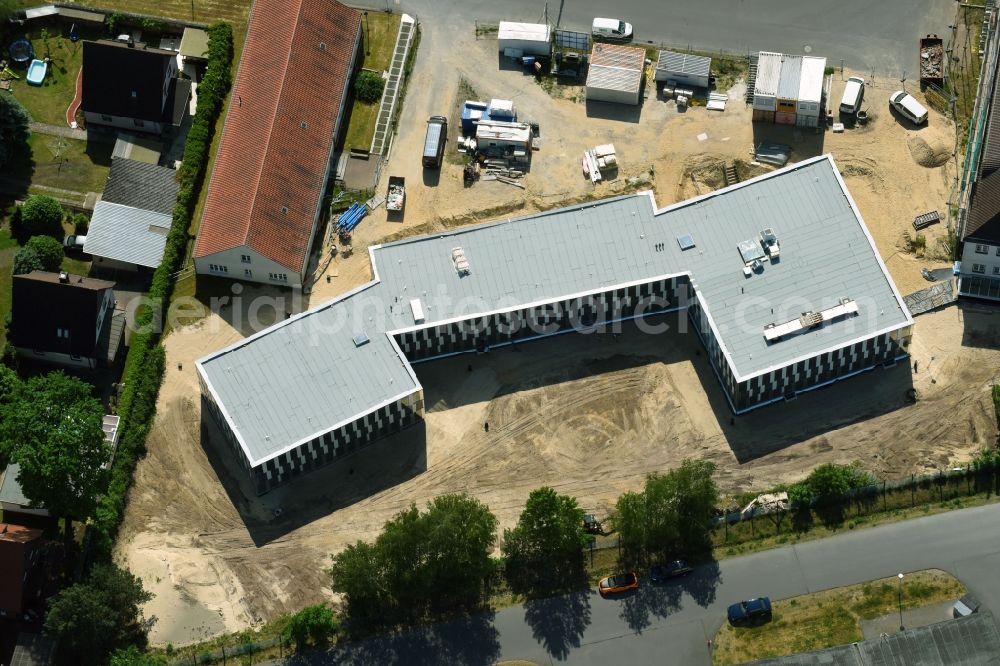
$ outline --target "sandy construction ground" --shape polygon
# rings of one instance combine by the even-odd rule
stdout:
[[[733,420],[696,338],[671,319],[671,331],[651,337],[626,324],[620,337],[570,335],[477,357],[469,356],[416,366],[428,407],[426,423],[382,441],[334,467],[302,478],[295,485],[257,499],[220,448],[211,424],[203,441],[195,359],[240,339],[251,327],[231,325],[245,307],[227,308],[167,337],[168,368],[146,457],[138,467],[117,553],[156,595],[146,612],[157,617],[152,642],[181,644],[229,630],[237,630],[331,596],[324,570],[331,554],[354,540],[371,538],[396,511],[446,492],[466,491],[486,501],[505,527],[514,523],[528,491],[546,483],[578,497],[583,506],[603,515],[622,491],[638,487],[649,471],[668,469],[687,457],[711,459],[719,466],[718,480],[725,491],[764,487],[803,476],[818,463],[859,461],[887,478],[945,467],[963,460],[998,436],[986,393],[1000,365],[1000,309],[954,306],[917,319],[912,349],[919,371],[902,364]],[[752,126],[738,86],[724,114],[696,108],[680,114],[673,104],[648,98],[637,119],[630,109],[590,108],[566,89],[557,100],[520,72],[498,71],[494,43],[441,35],[427,26],[387,173],[406,175],[409,192],[404,222],[389,222],[381,208],[362,223],[355,238],[356,251],[395,235],[429,231],[625,190],[627,177],[647,174],[661,206],[719,186],[722,160],[748,160],[754,141],[777,140],[795,145],[794,159],[832,151],[902,293],[926,287],[919,268],[945,264],[905,252],[904,234],[915,215],[935,208],[943,213],[954,180],[953,129],[933,111],[930,126],[918,131],[899,125],[885,105],[894,83],[875,83],[867,93],[871,124],[839,134]],[[513,97],[523,117],[540,120],[543,144],[522,190],[496,182],[481,182],[466,191],[459,167],[451,157],[439,177],[423,174],[418,162],[425,118],[434,113],[456,113],[460,77],[468,78],[481,97]],[[371,278],[366,251],[336,259],[319,275],[311,298],[314,305]],[[594,187],[579,173],[579,156],[586,147],[614,141],[623,164],[621,179]],[[929,254],[945,227],[940,224],[927,232]],[[908,405],[904,394],[916,387],[919,401]],[[832,98],[839,100],[841,81],[837,73]]]

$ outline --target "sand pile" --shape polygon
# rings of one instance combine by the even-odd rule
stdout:
[[[915,136],[908,139],[907,144],[909,150],[914,160],[920,165],[927,168],[936,168],[941,166],[947,162],[952,156],[952,147],[944,142],[936,141],[929,143],[920,136]]]

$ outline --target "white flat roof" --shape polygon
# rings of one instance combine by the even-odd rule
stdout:
[[[499,23],[498,36],[498,40],[514,40],[548,42],[551,38],[551,27],[546,24],[525,23],[502,21]]]
[[[198,361],[198,370],[253,466],[422,388],[392,337],[403,331],[554,302],[673,276],[688,275],[737,382],[913,323],[830,156],[819,156],[763,176],[659,210],[650,193],[626,196],[369,248],[375,279],[371,283]],[[856,304],[857,313],[772,343],[764,337],[765,326],[792,320],[805,312],[833,311],[845,298]],[[739,243],[756,237],[771,227],[781,247],[781,258],[745,278]],[[414,323],[412,301],[417,299],[424,323]],[[456,250],[466,264],[457,271]]]

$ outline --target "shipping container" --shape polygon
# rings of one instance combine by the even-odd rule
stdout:
[[[766,110],[755,109],[753,111],[752,120],[756,122],[773,123],[775,118],[775,112]]]
[[[533,55],[548,58],[551,53],[551,26],[544,24],[537,24],[500,21],[498,32],[498,43],[499,51],[506,54]]]
[[[776,112],[774,122],[777,124],[790,125],[794,125],[796,121],[796,113],[780,112]]]

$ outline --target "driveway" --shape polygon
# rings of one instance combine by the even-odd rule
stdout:
[[[299,663],[359,665],[424,664],[492,664],[499,660],[527,659],[542,664],[562,663],[599,666],[610,663],[648,664],[659,663],[711,664],[707,642],[723,623],[727,604],[763,594],[778,599],[923,569],[939,568],[954,574],[981,599],[984,609],[1000,609],[1000,503],[851,532],[834,537],[730,559],[698,568],[695,573],[673,585],[656,588],[646,585],[634,595],[615,600],[603,599],[591,590],[512,607],[497,612],[343,645],[329,653],[310,656]]]
[[[830,66],[839,66],[842,59],[849,68],[875,73],[876,79],[888,77],[914,79],[918,63],[918,37],[931,32],[947,38],[957,5],[951,0],[841,0],[835,3],[793,2],[778,0],[622,0],[610,5],[604,0],[552,0],[547,3],[549,21],[569,30],[589,31],[593,17],[611,14],[634,24],[637,42],[663,43],[678,47],[690,46],[700,50],[736,53],[765,50],[825,56]],[[494,22],[503,19],[532,22],[544,20],[543,3],[536,0],[421,0],[394,0],[396,8],[416,14],[425,25],[432,22],[457,30],[473,30],[474,21]],[[368,0],[373,7],[380,7],[379,0]]]

